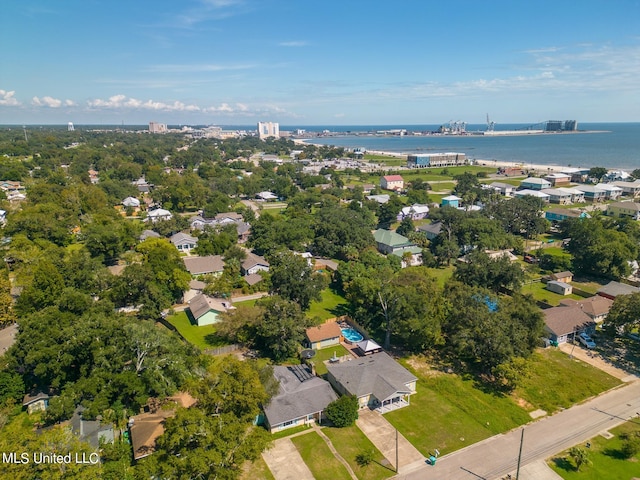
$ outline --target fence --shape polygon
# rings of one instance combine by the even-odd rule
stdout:
[[[228,354],[240,349],[242,346],[239,344],[232,344],[216,348],[210,349],[205,349],[203,352],[208,355],[221,355]]]

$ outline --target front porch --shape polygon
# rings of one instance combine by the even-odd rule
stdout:
[[[384,414],[410,405],[409,397],[408,395],[405,397],[397,397],[383,401],[381,405],[380,403],[374,410],[382,414]]]

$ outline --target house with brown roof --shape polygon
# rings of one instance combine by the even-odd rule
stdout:
[[[613,303],[613,300],[599,295],[596,295],[582,300],[564,299],[560,301],[560,305],[571,306],[578,306],[590,317],[597,323],[601,323],[606,318]]]
[[[197,256],[183,257],[182,259],[188,272],[193,276],[197,276],[211,274],[217,276],[223,273],[225,264],[221,255],[210,255],[206,256]]]
[[[50,398],[48,394],[41,392],[37,392],[25,395],[23,399],[23,407],[26,407],[29,414],[31,414],[37,411],[44,411],[48,408],[49,398]]]
[[[305,332],[307,339],[307,346],[312,349],[320,349],[325,347],[339,344],[342,337],[342,332],[340,326],[334,321],[333,321],[320,325],[307,328]]]
[[[576,335],[582,332],[591,333],[595,328],[596,324],[594,320],[584,312],[580,306],[562,306],[550,308],[543,311],[545,319],[545,330],[548,334],[551,341],[559,343],[563,343],[574,339]]]
[[[400,175],[388,175],[382,177],[380,181],[380,187],[385,190],[398,191],[404,189],[404,178]]]
[[[195,296],[189,303],[189,309],[195,320],[198,326],[208,325],[217,323],[219,314],[235,308],[231,304],[230,302],[219,298],[213,298],[201,293]]]
[[[244,260],[241,265],[241,273],[244,275],[248,275],[256,273],[260,271],[268,271],[270,266],[269,262],[263,257],[249,252]]]
[[[572,282],[573,278],[573,273],[569,271],[562,271],[564,272],[560,272],[554,273],[550,275],[550,279],[553,281],[568,283]]]

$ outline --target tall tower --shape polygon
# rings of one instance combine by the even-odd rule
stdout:
[[[68,131],[74,131],[74,126],[72,122],[68,122]]]
[[[272,122],[258,122],[258,135],[260,139],[264,139],[269,137],[280,138],[279,129],[279,124]]]

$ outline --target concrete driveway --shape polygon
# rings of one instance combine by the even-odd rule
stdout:
[[[359,411],[359,417],[356,423],[361,430],[394,467],[396,463],[396,430],[380,413],[367,409]],[[404,467],[413,466],[424,463],[425,457],[404,437],[398,433],[398,462],[400,467],[399,471],[402,472]]]
[[[638,378],[630,372],[621,369],[615,366],[609,361],[604,358],[599,354],[585,348],[579,344],[561,343],[558,348],[562,351],[609,374],[610,375],[623,381],[624,382],[630,382],[635,380]]]
[[[0,356],[2,356],[7,349],[15,342],[15,336],[17,335],[18,329],[17,324],[14,324],[1,330],[0,331]]]
[[[314,480],[313,475],[303,460],[295,446],[289,438],[283,438],[275,441],[272,448],[263,452],[262,456],[271,472],[276,480]]]

